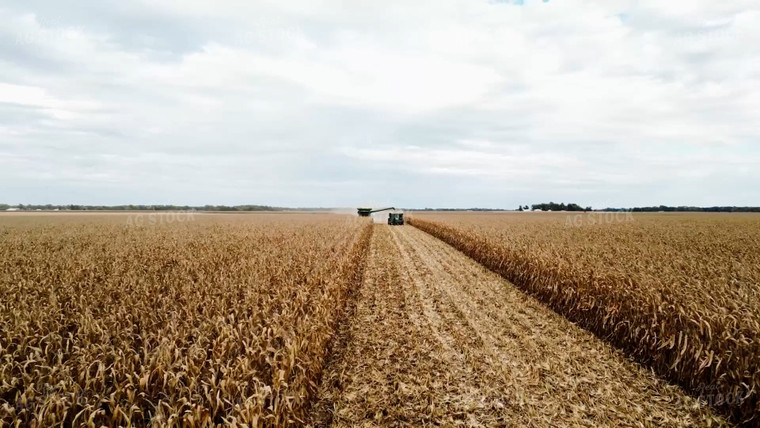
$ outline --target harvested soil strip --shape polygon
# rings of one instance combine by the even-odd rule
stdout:
[[[564,319],[448,245],[412,227],[390,227],[378,224],[373,235],[367,269],[356,303],[355,314],[347,327],[346,342],[340,357],[328,367],[319,394],[321,407],[312,424],[318,426],[555,426],[689,426],[726,423],[676,387],[662,381],[586,331]]]

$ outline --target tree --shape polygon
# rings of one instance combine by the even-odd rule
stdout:
[[[550,203],[534,204],[532,207],[533,210],[552,211],[584,211],[584,208],[577,204],[573,203],[566,204],[564,203],[560,203],[548,202]],[[588,207],[585,209],[589,210],[592,208]]]

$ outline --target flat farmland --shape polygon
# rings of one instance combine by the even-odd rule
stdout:
[[[748,424],[757,423],[760,412],[758,394],[760,384],[760,216],[752,214],[711,214],[501,213],[415,213],[411,224],[441,239],[512,282],[556,311],[614,345],[663,376],[681,385],[710,404]]]
[[[659,214],[605,216],[563,213],[411,213],[409,226],[390,226],[343,214],[293,213],[230,214],[136,212],[128,213],[15,213],[0,216],[0,426],[259,426],[264,427],[443,426],[729,426],[735,423],[756,424],[758,376],[758,300],[760,216]]]
[[[350,291],[357,286],[370,231],[369,224],[350,217],[324,214],[187,215],[183,218],[163,213],[97,214],[14,214],[0,217],[0,426],[210,426],[214,425],[267,426],[301,425],[316,386],[331,339]]]
[[[449,245],[413,227],[375,226],[364,280],[352,315],[341,332],[345,339],[335,362],[326,368],[312,421],[315,426],[354,427],[421,427],[425,426],[470,427],[623,427],[663,427],[724,426],[728,422],[682,390],[662,380],[646,368],[636,364],[592,334],[577,326]]]

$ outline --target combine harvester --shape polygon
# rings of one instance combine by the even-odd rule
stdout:
[[[372,208],[358,208],[357,212],[360,217],[369,217],[371,214],[384,211],[390,210],[397,211],[395,207],[386,208],[373,210]],[[403,213],[397,212],[389,213],[388,220],[388,225],[404,225]]]

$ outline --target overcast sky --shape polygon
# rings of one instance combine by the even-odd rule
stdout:
[[[283,206],[347,206],[388,204],[407,207],[504,207],[551,201],[575,202],[596,207],[647,205],[760,205],[760,0],[707,1],[703,0],[345,1],[203,1],[189,0],[113,1],[1,0],[0,15],[0,203],[159,204],[265,204]]]

